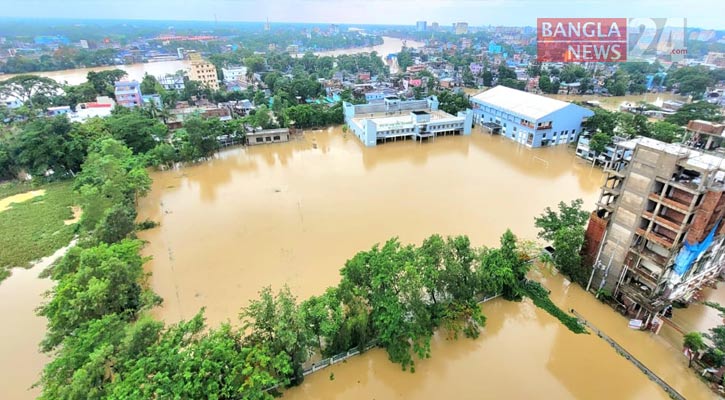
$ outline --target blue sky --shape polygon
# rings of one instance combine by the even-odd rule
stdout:
[[[725,2],[721,0],[626,0],[595,0],[579,1],[547,0],[372,0],[105,0],[0,0],[0,16],[9,17],[143,19],[168,20],[214,20],[215,16],[221,21],[264,21],[267,17],[273,22],[321,22],[357,24],[413,24],[417,20],[436,21],[445,26],[457,21],[466,21],[473,25],[535,25],[536,17],[670,17],[687,18],[688,26],[712,29],[725,29]]]

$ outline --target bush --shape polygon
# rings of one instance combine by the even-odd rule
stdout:
[[[585,327],[580,324],[577,318],[567,314],[552,302],[549,297],[549,291],[540,284],[540,283],[532,281],[528,281],[523,284],[523,291],[527,297],[531,298],[535,305],[561,321],[568,329],[577,334],[588,333],[585,328]]]

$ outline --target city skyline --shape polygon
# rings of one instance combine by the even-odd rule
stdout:
[[[105,2],[103,8],[96,7],[97,3],[92,0],[70,0],[61,3],[45,0],[28,0],[21,2],[0,0],[1,9],[0,16],[14,18],[58,18],[209,21],[232,22],[260,22],[267,21],[281,23],[325,23],[387,25],[415,25],[416,21],[438,22],[442,26],[450,26],[453,22],[464,21],[474,26],[498,25],[511,26],[535,26],[537,17],[660,17],[687,18],[687,26],[708,29],[725,29],[725,22],[717,10],[724,8],[716,1],[701,1],[694,4],[670,0],[647,0],[635,3],[630,2],[593,0],[574,3],[560,0],[542,2],[531,0],[422,0],[418,1],[408,0],[395,1],[381,0],[364,1],[358,0],[305,0],[301,2],[289,0],[274,0],[260,4],[249,0],[187,0],[180,4],[171,0],[119,0]]]

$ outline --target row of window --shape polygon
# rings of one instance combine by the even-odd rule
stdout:
[[[270,136],[262,137],[257,137],[256,139],[256,143],[270,142],[274,140],[275,141],[277,141],[281,140],[280,136],[276,135],[277,136],[269,137]]]

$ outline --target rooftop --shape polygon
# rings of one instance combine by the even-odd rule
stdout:
[[[485,102],[510,111],[536,120],[572,104],[570,103],[514,89],[500,85],[474,96],[473,99]]]
[[[685,166],[704,171],[713,171],[720,170],[725,171],[725,154],[721,154],[693,149],[681,144],[673,143],[665,143],[654,139],[643,137],[638,137],[630,140],[617,143],[617,146],[632,150],[638,145],[647,147],[683,158]]]

